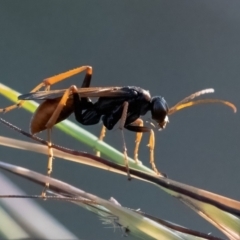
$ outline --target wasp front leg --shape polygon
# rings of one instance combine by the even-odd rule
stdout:
[[[136,133],[135,147],[134,152],[134,160],[137,162],[135,163],[139,163],[138,156],[139,147],[142,137],[143,132],[150,132],[150,129],[148,127],[144,127],[143,124],[143,120],[139,118],[138,119],[134,121],[134,122],[130,124],[125,126],[125,128],[131,131],[137,132]]]
[[[150,150],[150,163],[152,167],[152,168],[157,175],[161,175],[158,170],[155,164],[154,157],[155,140],[155,136],[153,130],[147,127],[143,126],[143,121],[140,119],[138,119],[129,125],[125,126],[125,128],[131,131],[133,131],[137,133],[136,136],[136,144],[134,152],[134,158],[137,163],[138,161],[138,155],[139,145],[142,137],[142,133],[147,132],[151,133],[150,134],[148,146]]]
[[[142,138],[143,132],[137,132],[136,135],[135,145],[134,154],[134,159],[137,164],[139,163],[138,157],[139,147],[140,143]],[[132,124],[137,126],[135,127],[143,127],[143,120],[139,118],[133,122]]]

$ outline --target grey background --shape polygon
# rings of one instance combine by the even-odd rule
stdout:
[[[171,106],[195,91],[210,87],[214,87],[217,93],[208,97],[226,99],[238,105],[240,100],[239,89],[240,31],[240,1],[0,1],[0,81],[22,92],[27,92],[45,78],[81,65],[92,65],[94,73],[92,81],[93,86],[134,85],[150,90],[151,94],[164,96]],[[240,200],[239,181],[240,158],[239,143],[239,113],[235,114],[225,106],[208,104],[191,108],[179,112],[170,117],[170,123],[165,130],[156,133],[156,165],[172,179]],[[172,198],[155,187],[137,180],[129,182],[125,177],[88,167],[57,159],[54,164],[53,176],[107,199],[113,196],[123,205],[133,208],[139,208],[148,213],[206,233],[211,232],[215,235],[222,236],[218,231],[178,201]],[[122,239],[121,230],[105,229],[94,215],[68,203],[46,201],[40,203],[81,239]],[[46,158],[41,155],[0,147],[1,160],[29,168],[44,173],[46,168]],[[31,115],[20,109],[7,114],[3,117],[27,131]],[[80,150],[93,151],[55,129],[53,141],[58,144]],[[122,149],[121,136],[118,129],[107,134],[106,141],[118,149]],[[41,188],[11,175],[11,178],[29,193],[39,193]],[[147,136],[144,137],[140,152],[140,159],[148,166]],[[71,84],[80,84],[84,76],[79,76],[55,86],[58,88],[67,87]],[[27,139],[0,125],[1,135],[14,137],[18,139]],[[131,156],[134,146],[134,134],[125,132],[127,136],[128,152]],[[86,127],[91,132],[98,135],[101,125]],[[1,107],[7,106],[10,102],[1,97]]]

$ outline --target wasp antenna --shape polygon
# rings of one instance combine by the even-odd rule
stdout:
[[[209,93],[213,93],[214,91],[214,89],[213,88],[210,88],[206,89],[196,92],[185,98],[179,102],[174,106],[176,106],[189,101],[195,98],[200,96],[201,95]]]
[[[195,98],[200,96],[201,95],[209,93],[213,93],[214,91],[214,89],[213,88],[209,88],[207,89],[206,89],[196,92],[185,98],[179,102],[174,106],[170,109],[171,114],[175,112],[176,111],[180,110],[181,108],[179,110],[179,106],[180,106],[185,103],[186,103]]]
[[[226,101],[218,99],[203,99],[201,100],[191,101],[176,105],[172,108],[170,108],[169,113],[169,115],[173,114],[175,112],[184,108],[190,107],[198,104],[213,103],[220,103],[225,105],[231,108],[234,112],[235,113],[237,112],[237,108],[236,107],[233,103]]]

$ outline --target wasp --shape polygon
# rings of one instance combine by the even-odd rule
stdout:
[[[155,138],[153,130],[151,127],[144,126],[141,116],[144,116],[147,112],[151,112],[152,119],[155,123],[151,124],[160,130],[165,128],[169,121],[168,116],[181,109],[195,105],[205,103],[222,103],[232,108],[236,113],[236,107],[231,103],[227,101],[216,99],[210,99],[192,100],[201,95],[214,92],[212,88],[202,90],[192,94],[170,108],[164,98],[160,96],[151,97],[150,92],[137,86],[111,87],[90,87],[92,75],[92,66],[82,66],[71,70],[51,77],[44,80],[29,93],[18,96],[19,101],[16,104],[0,110],[0,112],[7,112],[17,107],[21,107],[25,100],[44,100],[39,106],[33,116],[30,125],[30,132],[34,134],[47,129],[48,133],[49,150],[48,175],[50,175],[52,168],[52,160],[53,156],[51,146],[50,131],[54,125],[69,117],[73,112],[77,121],[83,125],[93,125],[103,121],[103,130],[101,131],[100,140],[104,138],[106,129],[111,130],[119,121],[119,127],[122,131],[125,164],[127,169],[128,177],[130,179],[127,156],[127,151],[123,131],[124,128],[131,131],[136,132],[136,143],[134,153],[134,159],[138,164],[138,151],[140,142],[142,137],[142,133],[148,132],[150,135],[149,139],[150,157],[150,162],[153,169],[159,176],[160,174],[154,162],[154,154]],[[74,84],[67,89],[55,90],[50,90],[50,86],[74,75],[86,71],[84,81],[79,89]],[[98,98],[94,103],[90,98]],[[45,91],[38,91],[44,87]]]

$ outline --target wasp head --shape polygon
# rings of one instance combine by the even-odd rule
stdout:
[[[169,122],[168,117],[168,113],[169,109],[167,103],[163,97],[155,96],[157,97],[153,97],[151,101],[151,107],[152,119],[156,121],[158,123],[159,129],[163,129],[165,128],[167,123]]]

